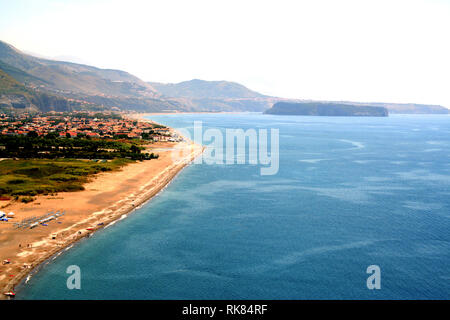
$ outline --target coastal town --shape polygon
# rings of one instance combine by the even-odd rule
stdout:
[[[113,223],[118,219],[131,212],[157,194],[185,166],[203,151],[202,147],[186,140],[170,128],[146,119],[139,115],[122,112],[73,111],[61,112],[0,114],[0,243],[0,299],[13,299],[16,295],[16,285],[29,279],[29,273],[47,259],[79,240]],[[175,160],[172,155],[172,149],[185,150],[183,157]]]
[[[56,112],[52,112],[32,114],[24,113],[12,115],[4,114],[0,114],[0,135],[18,136],[18,135],[42,137],[49,135],[56,137],[67,138],[122,139],[142,139],[156,141],[161,141],[178,142],[183,139],[176,134],[170,131],[167,127],[147,121],[140,121],[132,119],[121,113],[105,112],[100,113],[90,111]]]
[[[131,162],[158,159],[160,147],[165,143],[172,144],[185,140],[175,132],[167,127],[142,118],[134,118],[127,114],[107,112],[103,113],[87,112],[52,112],[37,114],[0,114],[0,197],[26,203],[34,201],[36,195],[82,190],[85,183],[96,173],[116,170]]]

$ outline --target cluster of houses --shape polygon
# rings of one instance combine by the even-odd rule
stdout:
[[[20,115],[13,116],[9,116],[5,114],[0,114],[0,134],[7,135],[28,135],[31,131],[40,136],[44,136],[50,133],[55,133],[60,137],[71,138],[80,137],[103,138],[112,138],[116,137],[132,139],[151,139],[155,141],[180,141],[179,137],[172,134],[167,127],[158,126],[149,122],[133,120],[126,117],[109,116],[105,114],[100,118],[94,117],[99,114],[95,112],[73,112],[69,113],[55,112],[45,114],[31,115],[25,113]]]

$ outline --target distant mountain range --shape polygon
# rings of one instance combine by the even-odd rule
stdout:
[[[160,94],[147,83],[128,73],[120,70],[102,69],[85,65],[67,62],[44,59],[25,54],[5,42],[0,41],[0,69],[30,89],[84,102],[102,106],[109,108],[116,107],[127,110],[149,111],[176,110],[182,109],[180,103],[175,100],[167,99],[159,99]]]
[[[233,111],[255,111],[260,112],[268,109],[276,102],[290,100],[281,98],[267,96],[251,90],[238,83],[223,81],[206,81],[197,79],[173,84],[166,84],[154,82],[146,82],[122,70],[103,69],[81,64],[39,58],[22,52],[7,43],[0,41],[0,70],[22,86],[21,90],[34,97],[23,95],[17,95],[17,101],[22,101],[21,107],[42,110],[76,108],[114,108],[144,112]],[[407,104],[371,103],[371,105],[386,107],[390,113],[449,113],[449,109],[440,106]],[[12,108],[18,104],[12,103],[14,98],[10,91],[5,91],[10,79],[3,76],[0,80],[5,85],[0,84],[0,101],[3,101],[3,108]],[[46,96],[59,101],[67,100],[66,104],[45,105],[45,102],[39,103],[38,97]],[[359,105],[368,105],[363,103],[351,103],[346,104]]]

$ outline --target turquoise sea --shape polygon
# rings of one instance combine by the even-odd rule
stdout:
[[[280,116],[253,114],[191,114],[151,116],[154,120],[172,127],[192,129],[193,121],[203,121],[203,128],[279,129],[280,137],[279,171],[276,175],[260,176],[260,165],[223,165],[193,164],[184,169],[159,195],[126,218],[82,241],[46,265],[18,290],[18,298],[23,299],[450,299],[450,116],[434,115],[392,115],[387,118],[369,118]],[[77,264],[81,269],[81,290],[69,290],[66,286],[66,267]],[[381,269],[381,290],[368,290],[366,268],[375,264]]]

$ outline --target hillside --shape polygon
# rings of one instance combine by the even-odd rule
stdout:
[[[7,64],[2,61],[0,61],[0,70],[1,70],[9,75],[21,83],[27,85],[42,85],[49,84],[44,80],[39,78],[31,75],[19,69]]]
[[[257,92],[253,91],[238,83],[225,81],[208,81],[195,79],[178,83],[165,83],[149,82],[149,84],[164,96],[176,99],[187,106],[200,111],[262,111],[266,109],[273,103],[275,98],[263,95]]]
[[[83,109],[92,108],[92,106],[87,106],[87,105],[76,101],[72,101],[63,97],[59,97],[54,95],[37,91],[26,87],[22,84],[0,69],[0,112],[6,112],[14,110],[17,111],[48,111],[52,110],[61,111],[69,111],[75,109]]]
[[[136,77],[126,72],[118,70],[103,69],[74,63],[49,60],[35,57],[23,53],[7,43],[0,41],[0,69],[31,90],[35,93],[39,92],[38,97],[51,97],[58,96],[67,98],[71,100],[78,100],[93,104],[102,104],[107,107],[115,107],[141,111],[188,110],[178,102],[159,99],[160,94],[150,85]],[[40,107],[39,103],[33,107],[48,109],[48,105]],[[18,99],[23,103],[23,99]]]
[[[84,65],[67,62],[42,59],[25,54],[5,42],[0,41],[0,61],[8,65],[24,72],[34,77],[36,79],[29,78],[30,82],[40,86],[43,83],[37,83],[36,78],[42,80],[46,83],[44,87],[49,90],[74,92],[89,95],[128,95],[149,96],[153,97],[157,95],[156,91],[148,84],[136,77],[126,72],[118,70],[102,69]]]
[[[7,43],[0,41],[0,70],[4,71],[26,86],[37,89],[41,92],[49,92],[72,99],[80,100],[109,107],[118,107],[124,110],[134,110],[144,112],[199,111],[261,111],[266,109],[269,105],[263,96],[238,84],[221,81],[211,83],[206,81],[196,80],[174,85],[156,84],[161,93],[150,84],[126,72],[118,70],[102,69],[85,65],[67,62],[44,59],[25,54]],[[232,99],[232,101],[225,101],[225,99]]]
[[[34,96],[32,92],[24,86],[7,74],[0,69],[0,110],[5,110],[15,108],[19,109],[23,109],[36,110],[36,106],[31,106],[31,101]]]
[[[222,81],[204,81],[206,80],[193,79],[193,80],[176,83],[170,83],[166,84],[153,82],[149,82],[150,85],[165,96],[174,97],[194,98],[199,99],[209,98],[213,99],[262,98],[265,96],[249,89],[242,85],[234,82]]]
[[[293,115],[316,116],[361,116],[384,117],[388,116],[388,112],[386,108],[373,106],[359,106],[347,104],[328,103],[316,102],[290,103],[292,102],[279,102],[274,104],[271,108],[265,111],[266,114],[283,115]]]

